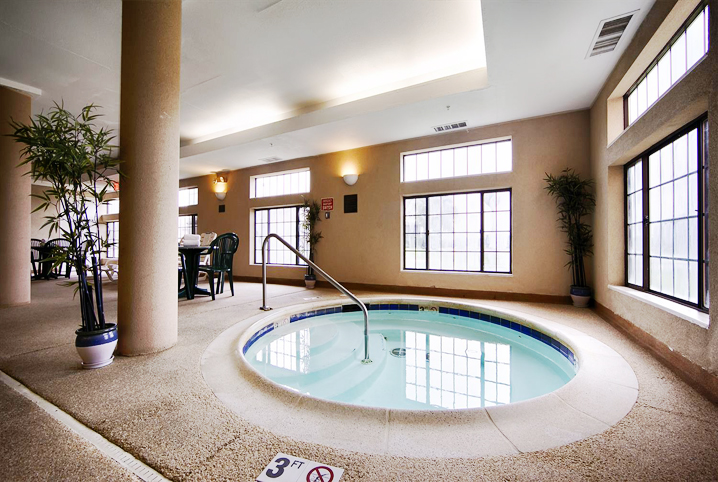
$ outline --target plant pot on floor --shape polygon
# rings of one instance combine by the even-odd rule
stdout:
[[[591,300],[591,289],[588,287],[580,286],[576,286],[572,285],[570,289],[570,294],[573,301],[573,305],[576,307],[583,308],[588,307]]]
[[[115,324],[107,323],[106,328],[93,331],[89,331],[76,330],[76,350],[82,359],[82,367],[88,369],[99,368],[111,364],[114,359],[113,355],[117,344],[117,328]]]
[[[307,289],[313,289],[315,288],[316,280],[316,276],[314,275],[305,275],[304,279],[305,281],[305,285]]]

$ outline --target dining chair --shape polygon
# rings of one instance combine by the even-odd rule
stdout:
[[[233,280],[233,273],[232,268],[234,255],[238,249],[239,239],[235,233],[226,233],[218,236],[211,244],[210,255],[211,256],[209,265],[199,266],[199,271],[207,273],[209,277],[210,291],[213,300],[215,300],[215,293],[220,293],[220,279],[222,283],[222,293],[225,273],[229,278],[230,287],[232,295],[234,297]],[[217,286],[215,290],[214,282],[215,275],[218,275]]]
[[[40,252],[34,248],[38,247],[43,246],[44,242],[42,239],[31,238],[31,263],[34,276],[37,277],[38,274],[37,265],[40,261]]]
[[[67,240],[60,238],[57,238],[49,240],[44,244],[53,248],[53,251],[58,250],[62,250],[67,251],[69,248],[69,243]],[[68,260],[55,267],[55,273],[62,276],[63,268],[63,264],[65,265],[64,274],[65,278],[69,278],[71,273],[72,263]]]
[[[200,246],[210,246],[212,242],[218,237],[217,233],[213,232],[205,232],[200,235]],[[211,257],[210,254],[200,255],[200,265],[209,265]],[[203,280],[207,278],[207,272],[199,272],[199,279]]]

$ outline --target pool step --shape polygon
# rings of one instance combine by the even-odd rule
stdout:
[[[370,357],[373,363],[366,365],[360,364],[364,357],[363,335],[360,348],[355,350],[352,363],[328,377],[313,379],[312,383],[303,384],[300,389],[313,396],[341,401],[345,400],[352,393],[356,391],[361,392],[373,384],[375,380],[383,370],[387,358],[386,343],[382,334],[370,334],[369,341]]]
[[[279,383],[301,390],[308,384],[312,384],[317,380],[325,379],[343,370],[354,363],[356,353],[360,350],[363,355],[363,330],[357,325],[353,323],[343,323],[313,327],[310,333],[311,347],[308,357],[304,352],[305,348],[298,346],[288,348],[286,343],[276,348],[283,349],[283,353],[269,353],[270,357],[275,357],[276,362],[261,367],[260,372]],[[317,336],[321,336],[319,348],[314,346]],[[298,372],[304,374],[301,381],[296,379]]]

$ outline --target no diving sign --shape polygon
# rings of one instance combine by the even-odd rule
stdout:
[[[281,453],[278,453],[274,458],[256,479],[257,482],[338,482],[343,474],[343,469],[327,465]]]

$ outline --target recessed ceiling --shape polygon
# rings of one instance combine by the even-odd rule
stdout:
[[[467,120],[469,127],[589,107],[654,0],[531,1],[515,0],[394,0],[390,1],[268,0],[224,1],[184,0],[181,87],[181,178],[261,164],[260,159],[271,157],[289,159],[431,134],[435,125]],[[121,1],[4,0],[0,5],[0,77],[41,89],[43,94],[33,98],[33,111],[47,110],[56,99],[75,111],[90,101],[102,105],[107,126],[119,128]],[[586,59],[586,53],[601,20],[638,10],[614,52]]]

